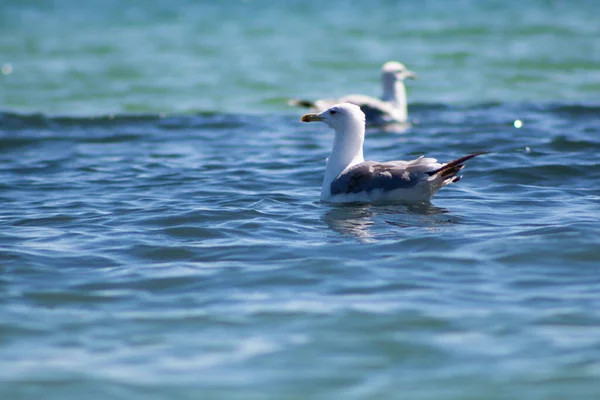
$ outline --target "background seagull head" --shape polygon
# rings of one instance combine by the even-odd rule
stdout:
[[[383,81],[393,83],[397,81],[402,81],[407,78],[412,79],[416,78],[417,74],[409,70],[401,63],[396,61],[389,61],[384,64],[381,71]]]
[[[407,107],[406,90],[404,84],[404,80],[407,78],[415,78],[416,74],[405,67],[402,63],[395,61],[389,61],[384,64],[381,71],[381,78],[383,89],[381,100],[393,103],[400,114],[396,116],[396,120],[401,121],[406,121],[407,117]]]

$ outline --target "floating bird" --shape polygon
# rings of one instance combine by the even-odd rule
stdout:
[[[334,203],[382,203],[427,202],[442,187],[460,180],[462,176],[456,175],[465,167],[462,163],[485,152],[480,152],[468,155],[446,163],[439,163],[433,158],[420,157],[410,161],[391,161],[385,162],[365,161],[363,155],[363,147],[365,132],[365,115],[357,105],[345,103],[334,106],[320,113],[313,113],[302,115],[301,122],[322,121],[335,130],[333,148],[327,160],[321,192],[321,200]]]
[[[288,102],[291,105],[302,107],[311,108],[318,112],[323,111],[338,103],[350,103],[358,105],[366,116],[366,124],[369,126],[379,126],[391,123],[406,123],[408,118],[406,91],[404,83],[404,79],[409,78],[415,78],[416,74],[408,69],[401,63],[394,61],[389,61],[384,64],[381,70],[381,77],[383,89],[382,97],[378,98],[357,94],[349,95],[336,99],[322,99],[314,101],[293,99]]]

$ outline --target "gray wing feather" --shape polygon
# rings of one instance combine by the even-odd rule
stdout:
[[[374,97],[363,95],[353,94],[355,95],[349,95],[338,98],[320,99],[313,102],[298,100],[291,100],[290,104],[298,106],[311,107],[320,112],[326,110],[336,104],[347,102],[358,105],[365,115],[366,120],[370,123],[385,123],[393,120],[394,110],[393,105]]]
[[[338,176],[331,184],[331,195],[363,192],[361,191],[370,192],[376,189],[380,189],[384,191],[389,191],[397,189],[408,189],[414,187],[424,178],[424,174],[420,171],[413,171],[404,163],[381,163],[370,161],[366,161],[352,167]]]
[[[385,119],[386,117],[390,117],[393,112],[393,107],[388,103],[373,97],[361,95],[349,95],[340,99],[341,102],[349,102],[358,105],[365,114],[367,120]]]

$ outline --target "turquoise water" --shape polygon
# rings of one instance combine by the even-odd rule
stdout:
[[[0,346],[0,399],[596,399],[600,390],[600,164],[600,44],[599,3],[594,1],[469,2],[465,1],[280,2],[110,1],[14,1],[0,7]],[[365,147],[366,158],[381,160],[431,155],[443,161],[482,149],[491,153],[468,162],[462,182],[442,190],[430,204],[336,207],[318,202],[322,173],[333,135],[322,125],[299,123],[302,111],[286,106],[288,97],[312,98],[357,92],[378,95],[380,64],[395,58],[420,74],[408,87],[411,127],[403,132],[369,131]]]

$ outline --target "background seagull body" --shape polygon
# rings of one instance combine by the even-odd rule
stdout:
[[[383,125],[391,123],[405,123],[408,118],[406,91],[404,83],[404,79],[409,78],[415,78],[416,74],[409,70],[401,63],[394,61],[389,61],[383,65],[381,72],[381,76],[383,91],[381,98],[377,98],[365,95],[355,94],[344,96],[340,98],[330,99],[320,99],[315,101],[305,100],[290,100],[289,104],[301,107],[311,108],[319,112],[326,110],[338,103],[351,103],[359,106],[365,115],[366,125],[373,126]]]
[[[328,158],[321,193],[321,200],[334,203],[388,203],[429,201],[439,189],[451,183],[459,181],[461,177],[456,174],[464,167],[464,162],[482,153],[471,154],[447,163],[439,163],[436,159],[422,156],[414,160],[408,161],[401,160],[385,162],[365,161],[363,155],[363,148],[365,129],[365,115],[358,106],[348,103],[342,103],[334,106],[318,114],[306,114],[300,120],[304,122],[323,121],[335,130],[334,142],[331,154]]]

